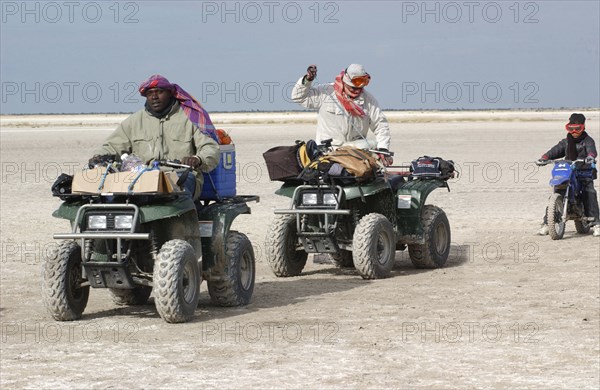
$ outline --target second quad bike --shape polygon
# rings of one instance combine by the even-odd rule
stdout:
[[[282,277],[298,276],[305,266],[309,253],[327,253],[333,262],[342,267],[355,267],[362,278],[367,279],[385,278],[389,276],[394,264],[396,250],[408,250],[411,261],[417,268],[438,268],[444,265],[449,255],[451,243],[451,230],[447,216],[441,208],[425,203],[429,194],[439,188],[448,188],[447,177],[436,175],[415,176],[404,173],[404,177],[400,175],[388,175],[387,169],[381,166],[377,176],[365,183],[346,179],[340,180],[319,178],[311,183],[304,183],[293,180],[285,182],[276,194],[291,198],[290,208],[274,210],[276,215],[267,236],[267,259],[275,275]]]

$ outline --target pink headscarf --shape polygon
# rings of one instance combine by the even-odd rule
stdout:
[[[194,125],[198,127],[201,132],[209,136],[218,142],[218,138],[215,132],[215,128],[211,120],[207,111],[203,109],[199,102],[191,95],[176,84],[172,84],[164,77],[160,75],[152,75],[145,81],[140,84],[139,91],[142,96],[146,96],[146,92],[150,89],[155,88],[168,89],[173,91],[174,98],[178,100],[186,115]]]
[[[351,99],[344,93],[343,79],[345,71],[342,71],[336,78],[334,84],[334,88],[336,96],[343,106],[345,110],[353,116],[363,117],[366,115],[363,109],[359,106]]]

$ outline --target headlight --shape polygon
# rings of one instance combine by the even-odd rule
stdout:
[[[331,193],[327,193],[323,194],[323,201],[324,205],[328,205],[333,206],[337,205],[337,202],[335,194]]]
[[[305,205],[316,205],[317,203],[317,193],[303,193],[302,196],[302,204]]]
[[[88,215],[87,227],[90,229],[106,229],[107,227],[107,219],[106,215],[90,215],[89,217]]]
[[[116,229],[130,229],[132,228],[133,220],[133,216],[131,215],[116,215],[114,219],[114,224]]]

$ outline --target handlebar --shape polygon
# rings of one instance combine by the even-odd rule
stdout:
[[[585,163],[585,159],[568,160],[564,159],[556,159],[552,160],[545,160],[541,161],[539,160],[535,161],[535,164],[539,166],[544,166],[558,161],[562,161],[569,162],[572,166],[572,164],[581,163]],[[595,159],[593,163],[597,163]]]
[[[175,168],[180,168],[187,169],[191,170],[193,168],[191,166],[183,164],[181,164],[179,160],[172,160],[174,161],[168,160],[160,160],[158,165],[165,166]]]
[[[368,151],[373,153],[380,154],[386,156],[394,156],[394,152],[378,150],[379,149],[368,149]]]

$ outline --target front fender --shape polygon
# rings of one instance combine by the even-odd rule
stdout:
[[[356,184],[349,186],[343,187],[346,199],[350,200],[367,196],[373,195],[383,191],[390,191],[390,185],[382,178],[377,178],[376,180],[363,184]]]
[[[381,176],[373,181],[361,184],[341,185],[345,194],[345,199],[349,200],[366,196],[373,195],[382,191],[389,190],[390,186]],[[286,182],[274,193],[278,195],[292,198],[295,190],[301,183],[288,183]],[[327,187],[327,184],[322,186]]]
[[[161,204],[139,205],[140,215],[140,223],[145,223],[168,218],[180,216],[191,210],[195,210],[195,206],[192,200],[188,198],[181,198]],[[88,202],[63,202],[58,209],[53,212],[53,217],[70,220],[72,222],[75,220],[78,209]]]
[[[559,176],[554,176],[549,182],[550,186],[556,186],[563,185],[567,185],[570,179],[568,178],[570,177],[566,177],[558,175]]]

